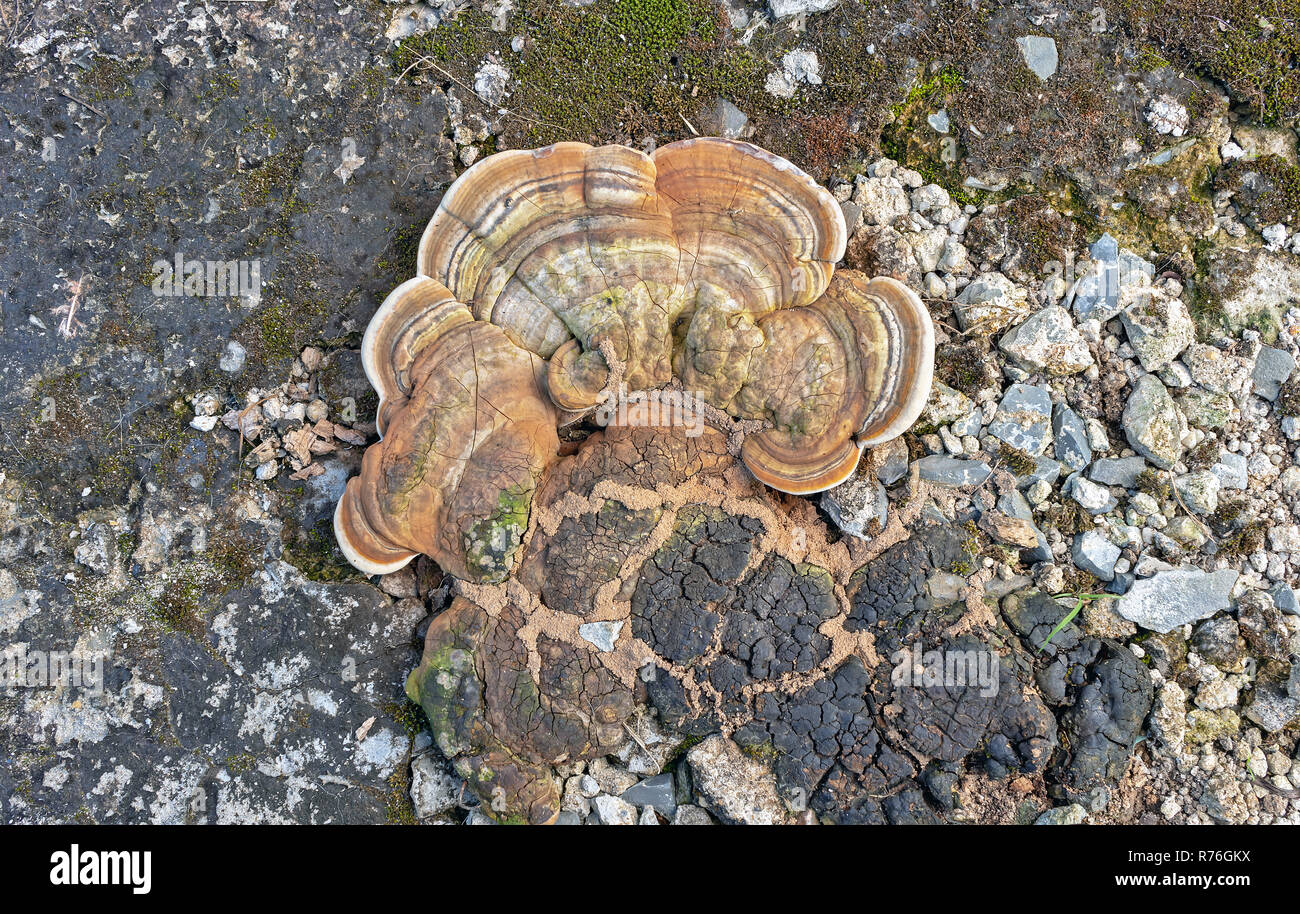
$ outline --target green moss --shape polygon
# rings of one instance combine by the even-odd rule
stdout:
[[[397,75],[425,70],[440,82],[450,79],[467,84],[480,61],[490,53],[511,61],[513,95],[505,103],[529,121],[523,130],[528,142],[541,144],[564,140],[587,139],[613,128],[635,138],[678,131],[704,100],[681,91],[683,82],[718,87],[729,81],[733,90],[761,78],[761,61],[751,60],[746,73],[746,52],[710,53],[722,49],[722,22],[717,7],[706,0],[600,0],[589,8],[575,9],[556,0],[543,0],[518,11],[506,32],[495,32],[485,14],[468,10],[434,31],[400,41],[390,60]],[[513,55],[507,43],[514,34],[526,38],[522,55]]]
[[[414,738],[429,727],[427,718],[421,705],[408,698],[404,703],[391,702],[385,705],[383,711],[401,726],[409,737]]]
[[[738,745],[742,752],[750,758],[769,766],[776,762],[784,753],[777,749],[771,741],[750,744],[742,743]]]
[[[1219,554],[1228,557],[1242,557],[1263,549],[1266,543],[1266,525],[1261,522],[1254,522],[1246,525],[1239,531],[1219,543]]]
[[[339,548],[334,534],[332,518],[328,517],[318,521],[313,527],[305,528],[287,520],[282,533],[282,558],[301,572],[307,579],[320,582],[333,582],[358,579],[361,575],[346,559]]]
[[[1275,403],[1275,408],[1280,417],[1300,418],[1300,377],[1289,380],[1283,384]]]
[[[1010,469],[1017,476],[1029,475],[1037,469],[1037,461],[1033,456],[1005,442],[1000,442],[998,449],[998,459]]]
[[[239,775],[248,772],[254,767],[256,760],[254,756],[250,753],[242,753],[229,756],[225,760],[224,765],[231,774]]]
[[[1300,225],[1300,169],[1276,155],[1268,155],[1252,161],[1239,160],[1224,168],[1219,177],[1218,186],[1234,192],[1237,207],[1257,225],[1264,227],[1279,223],[1291,226]],[[1247,181],[1251,185],[1247,193],[1242,193]]]
[[[1118,6],[1127,32],[1181,66],[1188,66],[1222,83],[1233,98],[1250,106],[1256,115],[1267,123],[1294,123],[1300,115],[1300,30],[1295,26],[1300,19],[1300,0],[1119,0]]]
[[[410,793],[411,780],[408,766],[400,765],[387,781],[388,789],[385,795],[385,819],[388,824],[401,825],[414,825],[418,823]]]
[[[1135,487],[1138,491],[1149,495],[1159,501],[1163,501],[1172,497],[1173,491],[1168,479],[1169,475],[1153,468],[1146,468],[1138,474]]]
[[[143,61],[126,61],[98,54],[92,61],[90,67],[77,73],[78,85],[90,101],[95,102],[126,98],[133,95],[132,78],[143,69]]]
[[[990,355],[987,342],[972,339],[952,345],[937,347],[935,355],[935,371],[940,380],[957,390],[964,391],[977,391],[992,385],[995,381],[993,366],[997,363]]]
[[[249,352],[251,365],[278,377],[282,367],[276,364],[292,360],[307,344],[321,340],[325,322],[348,306],[348,301],[360,294],[356,290],[349,292],[347,300],[342,301],[324,291],[318,283],[326,268],[314,254],[295,252],[285,257],[275,275],[265,284],[260,308],[241,323],[233,335]]]
[[[1026,194],[1012,199],[1001,207],[1008,228],[1009,238],[1024,251],[1023,268],[1035,273],[1043,273],[1049,263],[1064,264],[1083,243],[1083,234],[1073,220],[1054,210],[1048,200],[1036,194]]]
[[[1045,514],[1045,522],[1056,529],[1063,535],[1070,536],[1093,529],[1095,525],[1092,517],[1085,509],[1072,499],[1067,498],[1051,504]]]
[[[260,208],[266,206],[274,194],[287,203],[293,201],[295,193],[294,184],[302,163],[302,152],[295,150],[291,150],[270,157],[248,172],[243,178],[242,201],[245,206],[251,208]]]
[[[684,757],[689,750],[703,741],[703,736],[692,735],[686,737],[669,755],[665,761],[663,766],[665,770],[675,762]]]

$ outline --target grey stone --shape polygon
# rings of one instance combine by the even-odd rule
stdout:
[[[982,334],[993,334],[1026,317],[1030,311],[1025,290],[1001,273],[986,273],[976,277],[960,292],[953,309],[961,329]]]
[[[1281,387],[1288,379],[1295,366],[1295,358],[1293,354],[1285,350],[1264,346],[1259,352],[1252,375],[1255,393],[1271,401],[1278,397]]]
[[[1054,410],[1052,423],[1056,458],[1074,471],[1085,469],[1092,461],[1092,452],[1085,424],[1080,416],[1074,410],[1060,403]]]
[[[1206,542],[1207,537],[1202,525],[1192,518],[1185,515],[1179,515],[1168,522],[1165,528],[1160,533],[1175,541],[1178,545],[1191,549],[1198,549]]]
[[[1115,576],[1114,568],[1121,554],[1120,548],[1113,543],[1098,530],[1089,530],[1076,535],[1072,549],[1072,558],[1075,565],[1104,581],[1112,581]]]
[[[602,793],[592,800],[593,814],[600,823],[606,825],[636,825],[638,818],[638,813],[635,807],[621,798]]]
[[[1045,81],[1056,73],[1059,62],[1058,52],[1054,38],[1043,36],[1032,35],[1018,37],[1016,40],[1025,63],[1041,80]]]
[[[1186,423],[1163,384],[1154,375],[1146,374],[1138,379],[1124,409],[1122,423],[1128,442],[1133,449],[1160,468],[1169,469],[1181,458],[1183,451],[1182,437],[1186,431]]]
[[[736,824],[782,824],[787,818],[785,808],[778,795],[775,776],[767,766],[745,754],[733,741],[715,733],[688,751],[687,759],[696,789],[702,801],[725,822]]]
[[[1099,239],[1090,246],[1090,252],[1093,259],[1105,263],[1114,263],[1118,261],[1119,253],[1119,246],[1117,240],[1108,233],[1104,233]]]
[[[1285,584],[1278,584],[1269,591],[1276,607],[1283,612],[1292,615],[1300,615],[1300,599],[1293,588]]]
[[[624,624],[624,621],[601,621],[583,624],[579,626],[579,633],[581,637],[602,652],[608,652],[612,651]]]
[[[1262,675],[1256,680],[1253,701],[1245,710],[1245,716],[1270,733],[1282,730],[1300,717],[1300,663],[1292,663],[1288,678],[1272,675]]]
[[[411,764],[411,799],[416,816],[422,820],[451,813],[458,805],[463,782],[450,771],[449,766],[441,759],[427,754],[415,757]]]
[[[1032,509],[1024,495],[1017,489],[1013,489],[998,497],[996,505],[998,510],[1010,517],[1033,522]],[[1020,550],[1022,561],[1033,563],[1051,561],[1052,551],[1043,533],[1035,523],[1034,528],[1038,541],[1035,546]]]
[[[1154,272],[1154,265],[1128,251],[1120,251],[1113,238],[1104,234],[1092,247],[1093,262],[1072,287],[1068,298],[1079,320],[1095,319],[1104,323],[1118,315],[1124,304],[1150,285]]]
[[[1244,387],[1252,366],[1246,359],[1208,344],[1192,343],[1182,355],[1182,361],[1187,367],[1195,383],[1212,393],[1235,395]]]
[[[221,371],[233,374],[239,373],[245,365],[247,353],[245,347],[236,341],[231,340],[227,342],[218,364]]]
[[[1176,399],[1177,404],[1189,424],[1204,429],[1216,429],[1226,427],[1232,416],[1233,402],[1230,396],[1198,388],[1192,388],[1181,392]]]
[[[1143,627],[1156,632],[1166,633],[1184,624],[1207,618],[1228,608],[1231,601],[1231,593],[1239,574],[1231,568],[1209,573],[1196,569],[1176,569],[1171,571],[1162,571],[1149,578],[1139,579],[1117,605],[1119,614]]]
[[[884,483],[866,476],[855,475],[849,479],[823,494],[821,500],[821,505],[843,532],[866,540],[881,531],[887,522],[888,512],[888,498]]]
[[[1188,510],[1201,515],[1213,513],[1218,508],[1218,495],[1221,484],[1219,477],[1210,470],[1202,470],[1175,477],[1174,486],[1182,502]]]
[[[713,821],[705,809],[699,806],[691,804],[684,804],[679,806],[672,820],[672,825],[714,825]]]
[[[1195,328],[1185,305],[1181,300],[1168,294],[1160,287],[1153,287],[1140,296],[1121,313],[1120,318],[1125,328],[1130,346],[1145,369],[1150,372],[1155,372],[1169,365],[1195,338]]]
[[[670,771],[641,781],[624,791],[619,797],[637,808],[652,807],[666,818],[672,819],[677,809],[673,775]]]
[[[1193,633],[1191,645],[1204,659],[1223,669],[1231,669],[1244,655],[1245,643],[1241,637],[1238,622],[1227,613],[1207,620],[1197,625]]]
[[[1105,485],[1116,485],[1131,489],[1137,484],[1137,478],[1147,467],[1146,461],[1141,457],[1136,456],[1121,458],[1101,458],[1093,462],[1088,471],[1088,476],[1092,481]]]
[[[1042,372],[1056,376],[1071,375],[1085,370],[1095,363],[1086,342],[1074,324],[1068,311],[1060,306],[1052,305],[1040,310],[1006,333],[999,342],[999,348],[1025,370]]]
[[[901,479],[908,473],[910,462],[910,455],[905,441],[900,436],[872,451],[877,461],[876,477],[885,485],[889,486]]]
[[[947,486],[972,486],[981,484],[990,474],[990,466],[983,461],[957,458],[941,455],[931,455],[917,460],[921,479]]]
[[[1117,595],[1122,595],[1128,592],[1137,577],[1131,572],[1125,572],[1123,573],[1116,573],[1112,581],[1106,583],[1105,590],[1109,593]]]
[[[1048,442],[1052,407],[1050,393],[1045,388],[1024,384],[1013,384],[1007,390],[989,427],[989,434],[1034,457],[1043,454]]]
[[[938,381],[934,381],[927,403],[920,417],[920,421],[937,426],[946,425],[960,418],[966,417],[976,411],[975,404],[967,395]]]
[[[1081,474],[1075,473],[1068,478],[1062,488],[1063,494],[1071,498],[1093,515],[1105,514],[1117,507],[1117,500],[1106,487],[1090,481]]]
[[[1042,813],[1035,821],[1034,825],[1079,825],[1083,823],[1087,810],[1082,805],[1075,803],[1067,806],[1053,808]]]
[[[1063,465],[1054,459],[1044,456],[1038,456],[1035,461],[1035,468],[1026,474],[1017,476],[1016,484],[1019,489],[1026,491],[1040,481],[1050,486],[1054,484],[1060,477],[1063,470]]]
[[[951,130],[951,123],[950,118],[946,110],[942,109],[927,116],[927,122],[937,133],[946,134]]]
[[[774,17],[779,20],[805,14],[825,12],[838,5],[839,0],[768,0],[768,4]]]
[[[1244,489],[1249,483],[1249,478],[1245,469],[1245,456],[1225,451],[1217,463],[1210,467],[1210,471],[1218,478],[1220,489]]]

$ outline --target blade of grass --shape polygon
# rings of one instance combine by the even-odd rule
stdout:
[[[1053,629],[1039,647],[1040,652],[1045,650],[1054,637],[1079,614],[1085,602],[1105,597],[1105,594],[1068,594],[1067,596],[1077,597],[1075,608],[1065,616]]]

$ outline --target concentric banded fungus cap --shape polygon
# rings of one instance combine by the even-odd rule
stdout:
[[[862,449],[895,437],[916,419],[929,391],[933,362],[933,330],[918,297],[894,281],[834,269],[847,243],[843,214],[832,196],[792,164],[748,143],[706,138],[672,144],[647,155],[627,147],[563,143],[537,150],[502,152],[471,167],[447,191],[420,241],[417,278],[401,285],[380,308],[366,334],[363,357],[368,375],[382,399],[377,423],[385,438],[366,459],[336,515],[344,552],[362,570],[393,570],[417,551],[430,554],[454,574],[497,581],[509,573],[537,480],[556,455],[555,421],[591,410],[616,379],[630,390],[657,390],[675,382],[718,409],[766,426],[746,439],[741,456],[758,479],[782,491],[805,493],[831,487],[852,474]]]
[[[335,529],[342,551],[355,567],[373,575],[392,572],[420,553],[434,557],[449,573],[468,580],[501,581],[511,569],[526,524],[531,497],[543,470],[558,454],[555,411],[542,388],[543,362],[511,342],[500,328],[475,319],[434,280],[419,277],[398,287],[381,306],[365,337],[363,359],[371,382],[380,393],[384,439],[366,452],[360,476],[351,479],[335,513]]]
[[[700,139],[664,146],[649,156],[628,147],[563,143],[537,150],[502,152],[471,167],[448,191],[421,239],[418,272],[439,279],[479,318],[497,324],[524,347],[550,361],[550,388],[557,405],[574,410],[593,406],[608,376],[601,343],[624,365],[624,381],[631,389],[655,389],[672,381],[674,345],[702,305],[723,306],[754,316],[815,300],[823,292],[846,242],[842,213],[833,199],[795,166],[752,145],[717,139]]]
[[[753,358],[750,379],[735,401],[742,412],[771,421],[771,427],[745,438],[742,454],[745,464],[761,482],[785,492],[811,493],[835,486],[853,474],[863,449],[898,437],[916,421],[927,401],[933,374],[933,329],[927,310],[916,295],[892,278],[869,279],[852,270],[837,272],[827,292],[811,306],[776,312],[760,321],[767,345]]]

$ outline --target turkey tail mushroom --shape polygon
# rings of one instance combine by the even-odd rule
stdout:
[[[555,411],[542,386],[544,362],[513,343],[499,327],[477,320],[436,281],[421,277],[400,286],[380,308],[363,344],[363,360],[371,381],[380,393],[384,438],[366,451],[360,475],[351,479],[335,513],[335,531],[342,550],[352,565],[369,574],[390,573],[421,553],[431,556],[448,572],[463,579],[484,582],[500,581],[511,571],[525,529],[533,492],[543,471],[559,455]]]
[[[784,492],[807,494],[829,489],[851,476],[865,447],[879,445],[903,433],[915,422],[927,400],[933,373],[933,327],[927,310],[918,297],[895,279],[868,277],[853,271],[840,271],[834,277],[825,295],[811,306],[775,312],[760,323],[767,345],[755,355],[750,381],[736,397],[742,413],[768,420],[772,426],[747,437],[741,451],[745,464],[760,482]]]
[[[761,420],[766,428],[745,438],[741,457],[757,478],[782,492],[811,493],[835,485],[853,472],[863,448],[890,440],[914,422],[928,395],[933,367],[933,329],[921,300],[896,281],[833,269],[845,252],[847,232],[841,209],[832,196],[793,164],[748,143],[702,137],[665,146],[648,155],[627,147],[571,143],[499,153],[471,166],[446,192],[420,241],[417,277],[399,286],[382,305],[365,334],[362,362],[381,400],[376,423],[384,439],[369,450],[335,514],[339,542],[353,565],[372,574],[393,571],[419,552],[430,555],[457,577],[499,582],[512,570],[537,480],[559,451],[555,422],[584,416],[614,383],[648,392],[677,383],[736,418]]]

